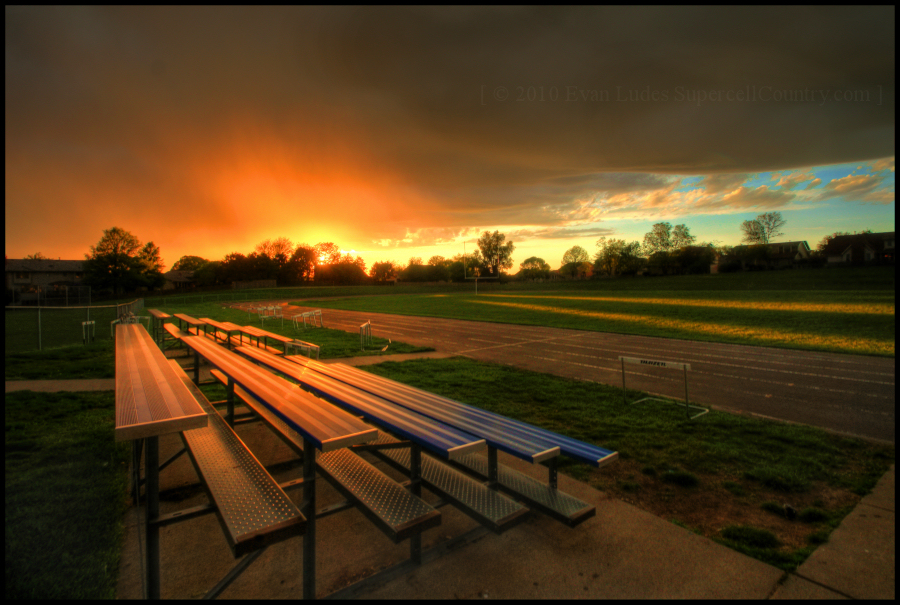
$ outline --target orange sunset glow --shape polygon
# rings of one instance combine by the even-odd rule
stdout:
[[[886,7],[549,8],[171,7],[6,7],[6,255],[12,259],[39,252],[51,258],[81,259],[112,225],[158,245],[167,269],[185,254],[218,261],[231,252],[249,253],[262,241],[286,236],[294,245],[330,242],[372,264],[459,254],[485,230],[499,230],[515,243],[514,270],[529,256],[540,256],[556,269],[565,250],[577,244],[592,252],[600,236],[639,241],[655,221],[686,223],[701,242],[740,244],[740,223],[761,213],[778,209],[788,219],[787,239],[814,242],[835,231],[894,229],[894,8]]]

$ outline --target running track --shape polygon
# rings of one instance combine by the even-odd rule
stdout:
[[[357,333],[360,325],[370,319],[373,335],[422,346],[431,346],[439,352],[621,387],[622,369],[618,356],[689,363],[688,394],[691,403],[819,427],[850,435],[895,442],[895,359],[814,352],[552,328],[324,309],[325,326]],[[684,400],[684,374],[680,371],[625,364],[627,388]],[[311,308],[285,307],[286,316]]]

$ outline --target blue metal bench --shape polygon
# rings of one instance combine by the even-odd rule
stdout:
[[[299,365],[252,347],[236,347],[235,352],[271,370],[279,373],[298,383],[305,389],[324,399],[385,427],[395,434],[418,444],[445,459],[456,459],[486,448],[485,440],[445,424],[339,381],[315,372],[307,372]]]
[[[347,384],[315,372],[307,371],[299,365],[252,347],[239,347],[236,352],[296,381],[303,387],[330,401],[359,413],[393,433],[410,441],[448,462],[458,461],[460,467],[486,446],[483,440],[397,405]],[[524,519],[528,509],[457,470],[428,455],[422,455],[415,464],[411,447],[393,447],[400,442],[380,430],[376,446],[354,446],[354,451],[366,450],[389,463],[402,473],[412,473],[415,465],[425,486],[495,533],[502,533]]]
[[[300,358],[292,358],[291,361],[389,400],[482,437],[491,445],[514,456],[533,462],[541,462],[561,453],[579,461],[598,467],[613,461],[619,456],[616,452],[602,448],[544,429],[394,381],[342,364],[326,364]]]

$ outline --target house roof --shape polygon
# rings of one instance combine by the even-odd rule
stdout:
[[[881,232],[879,233],[865,233],[836,236],[830,240],[826,246],[822,249],[822,253],[829,256],[837,256],[841,255],[850,247],[856,247],[863,248],[867,246],[876,252],[883,252],[885,242],[894,239],[895,232]]]
[[[808,244],[806,241],[798,240],[799,241],[778,242],[774,242],[767,244],[767,248],[773,249],[769,256],[772,260],[794,258],[798,252],[801,244],[808,250],[810,249]],[[751,248],[751,246],[743,245],[739,245],[732,248],[732,253],[738,252]],[[795,244],[797,246],[797,250],[788,252],[781,252],[780,249],[784,246],[789,246],[788,250],[791,250]]]
[[[43,259],[39,260],[29,259],[6,259],[6,272],[32,272],[39,273],[62,272],[79,272],[83,271],[83,261],[79,260],[53,260]]]
[[[194,281],[194,271],[190,270],[171,270],[162,275],[169,281],[174,282],[183,282],[185,283]]]

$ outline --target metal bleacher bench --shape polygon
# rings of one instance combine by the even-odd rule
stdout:
[[[370,394],[315,372],[306,372],[298,365],[250,347],[241,347],[235,351],[297,382],[306,390],[386,427],[397,436],[417,443],[429,453],[421,457],[421,477],[424,484],[431,490],[495,533],[502,533],[523,519],[528,510],[516,502],[438,460],[461,461],[485,448],[484,440]],[[374,450],[373,455],[386,460],[404,474],[411,472],[409,448],[386,448]],[[397,439],[380,430],[377,445],[398,443]],[[465,436],[469,443],[458,446],[455,435]]]
[[[236,558],[275,542],[303,533],[308,523],[299,510],[218,413],[199,389],[183,371],[175,360],[169,360],[179,377],[209,416],[208,427],[181,432],[181,436],[196,471],[202,480],[233,553]]]
[[[161,527],[215,511],[234,558],[254,553],[240,562],[230,574],[212,590],[208,596],[218,594],[268,545],[304,533],[307,520],[213,408],[174,360],[167,361],[143,327],[135,325],[120,325],[117,331],[116,348],[116,439],[135,439],[134,468],[139,468],[140,441],[146,438],[147,501],[146,542],[146,585],[148,597],[160,598],[159,531]],[[158,464],[158,435],[179,432],[196,470],[209,497],[209,504],[164,515],[159,514],[158,474],[168,463]]]
[[[231,425],[234,417],[234,396],[240,397],[303,457],[303,481],[304,499],[301,511],[308,521],[303,558],[303,589],[305,598],[313,598],[315,594],[315,485],[316,467],[344,493],[355,500],[366,515],[396,541],[411,536],[413,553],[421,549],[420,535],[422,530],[440,523],[440,514],[418,498],[415,490],[410,494],[400,486],[390,487],[389,479],[363,460],[355,461],[346,447],[371,441],[377,437],[377,431],[354,416],[301,390],[293,388],[291,384],[203,337],[180,332],[178,336],[195,354],[195,368],[201,355],[214,367],[213,375],[225,383],[228,392],[226,421]],[[400,500],[385,499],[380,489],[387,489]],[[402,504],[401,511],[394,508],[398,502]]]
[[[557,489],[556,455],[560,453],[598,468],[617,459],[618,453],[574,439],[418,389],[342,364],[324,364],[292,356],[289,361],[421,413],[484,438],[489,445],[487,458],[479,454],[471,454],[451,462],[454,466],[484,479],[500,490],[538,510],[570,526],[578,525],[595,514],[595,508]],[[495,448],[532,463],[547,462],[549,467],[549,477],[547,485],[498,463]]]
[[[195,329],[197,334],[199,334],[201,327],[205,332],[206,328],[206,322],[182,313],[177,313],[172,316],[177,320],[178,320],[179,326],[183,328],[185,331],[190,332],[192,327]]]
[[[239,334],[242,327],[229,322],[221,322],[208,318],[200,318],[200,321],[204,322],[209,326],[213,328],[212,332],[207,332],[207,336],[211,336],[218,341],[221,335],[223,343],[229,346],[232,344],[232,333]]]
[[[172,316],[157,309],[147,309],[152,319],[152,336],[157,343],[161,343],[164,335],[162,326],[165,324],[166,320],[171,318]]]
[[[286,353],[288,343],[292,343],[295,339],[280,335],[252,326],[240,326],[240,333],[256,339],[256,346],[265,348],[277,353],[277,351],[268,346],[268,339],[272,339],[282,343],[282,353]]]

